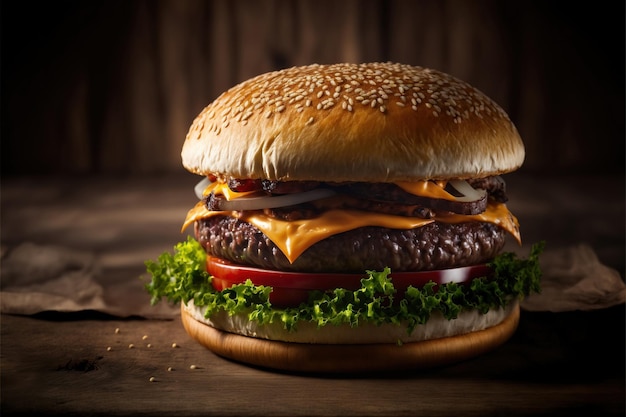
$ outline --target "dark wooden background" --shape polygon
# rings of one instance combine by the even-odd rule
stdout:
[[[2,0],[1,132],[3,176],[42,174],[156,174],[182,171],[179,153],[186,130],[197,113],[225,89],[259,73],[295,65],[338,62],[393,61],[436,68],[465,79],[498,101],[509,113],[523,135],[527,148],[526,171],[556,173],[618,173],[624,170],[624,1],[579,2],[531,0],[341,0],[200,1],[196,0],[109,0],[33,2]]]
[[[528,147],[525,166],[510,178],[510,206],[522,225],[525,245],[546,239],[549,250],[589,243],[604,263],[624,274],[624,113],[624,1],[488,0],[61,0],[50,1],[0,0],[1,84],[1,249],[24,242],[78,249],[97,256],[104,299],[121,309],[148,307],[148,297],[138,276],[146,271],[142,264],[181,240],[180,225],[186,212],[197,200],[191,190],[198,177],[185,175],[179,159],[182,142],[192,119],[223,90],[256,74],[293,65],[339,62],[394,61],[437,68],[469,81],[499,102],[515,121]],[[238,415],[430,415],[435,416],[624,415],[624,304],[609,309],[556,313],[523,311],[520,326],[511,341],[492,353],[448,368],[402,375],[332,378],[274,373],[220,359],[187,337],[179,321],[122,319],[86,312],[28,316],[3,314],[0,323],[0,378],[2,415],[152,415],[159,416]],[[93,373],[67,369],[85,360],[98,366]]]

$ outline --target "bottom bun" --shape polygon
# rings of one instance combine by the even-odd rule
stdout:
[[[503,344],[515,333],[519,320],[519,304],[515,301],[507,308],[505,317],[498,323],[492,326],[462,334],[406,343],[297,343],[257,338],[234,333],[218,329],[197,319],[193,306],[181,305],[181,317],[184,328],[191,337],[216,354],[232,360],[261,367],[287,371],[326,373],[348,373],[426,369],[456,363],[488,352]]]

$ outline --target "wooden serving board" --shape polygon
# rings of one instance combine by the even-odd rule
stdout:
[[[190,336],[218,355],[229,359],[262,367],[289,371],[327,373],[346,373],[384,371],[396,371],[406,369],[424,369],[459,362],[485,353],[501,345],[511,337],[517,328],[519,320],[519,306],[501,323],[490,328],[468,334],[403,344],[349,344],[345,345],[292,343],[249,337],[222,331],[196,320],[181,305],[181,318],[185,329]]]

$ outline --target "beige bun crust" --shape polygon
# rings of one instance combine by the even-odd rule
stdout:
[[[523,143],[515,127],[505,112],[487,96],[461,80],[435,70],[393,63],[313,65],[266,73],[246,81],[225,92],[199,114],[191,126],[182,149],[182,163],[189,171],[202,175],[214,174],[239,178],[262,178],[276,180],[360,181],[377,182],[481,177],[509,172],[521,167],[525,155]]]
[[[233,333],[216,328],[197,319],[192,310],[181,306],[181,320],[186,331],[194,339],[217,355],[240,362],[262,367],[289,371],[327,373],[341,373],[395,371],[411,369],[423,369],[452,364],[486,353],[505,343],[514,333],[519,322],[519,305],[515,302],[507,311],[506,315],[495,325],[466,333],[419,341],[404,343],[347,343],[343,344],[297,343],[264,339]]]

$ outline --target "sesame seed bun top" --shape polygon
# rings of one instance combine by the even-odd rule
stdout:
[[[524,159],[524,145],[515,127],[505,112],[487,96],[466,83],[447,74],[430,69],[392,63],[369,63],[302,66],[263,74],[248,80],[226,91],[200,113],[191,126],[182,149],[182,165],[190,171],[199,174],[253,179],[388,182],[414,180],[482,177],[509,172],[520,167]]]

